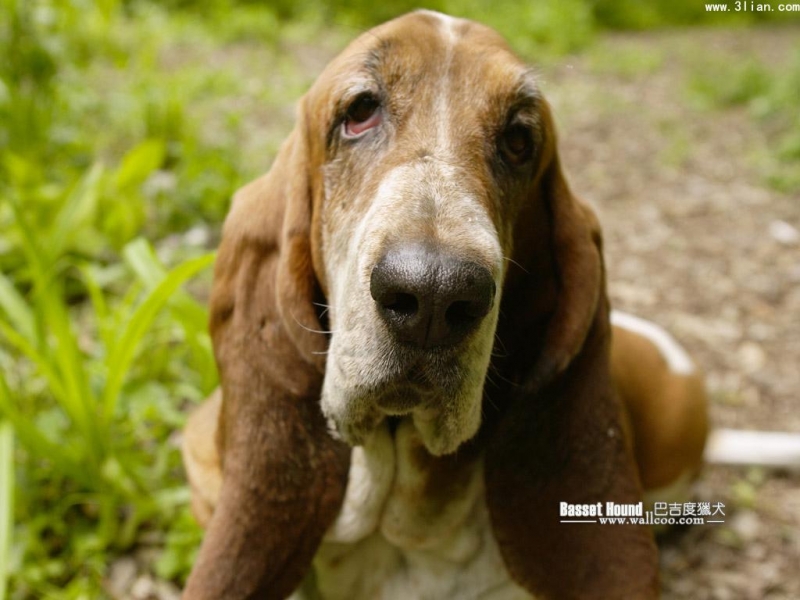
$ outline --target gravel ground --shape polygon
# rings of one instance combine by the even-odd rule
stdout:
[[[709,111],[696,108],[686,86],[695,59],[709,54],[733,61],[757,56],[777,67],[800,47],[798,30],[755,30],[696,30],[657,34],[621,35],[604,38],[599,49],[579,58],[568,58],[541,69],[544,92],[554,106],[561,133],[561,152],[574,190],[597,207],[604,227],[610,292],[614,305],[667,326],[706,370],[714,426],[800,432],[797,398],[800,378],[800,196],[778,193],[766,185],[755,156],[770,155],[770,141],[742,108]],[[697,486],[696,499],[726,504],[726,524],[704,525],[673,532],[660,541],[664,598],[701,600],[800,599],[800,473],[708,466]],[[131,555],[112,565],[108,590],[116,598],[174,600],[180,595],[174,584],[158,581],[142,569],[148,557]],[[328,60],[311,46],[298,51],[299,60],[315,72]],[[255,129],[275,129],[269,114],[254,114]]]

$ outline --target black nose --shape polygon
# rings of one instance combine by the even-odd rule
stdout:
[[[475,262],[460,259],[445,253],[437,252],[419,244],[391,248],[372,270],[370,290],[381,316],[398,339],[422,348],[456,344],[476,328],[492,307],[496,290],[494,280],[489,269]]]

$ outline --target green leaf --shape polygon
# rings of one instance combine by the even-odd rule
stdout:
[[[99,334],[106,349],[113,344],[113,337],[115,333],[111,327],[111,320],[109,316],[110,312],[101,285],[91,264],[83,264],[80,268],[87,291],[93,308]]]
[[[14,476],[14,466],[13,431],[9,423],[0,420],[0,600],[5,600],[9,575],[7,570],[10,563],[13,524]]]
[[[0,308],[5,314],[5,318],[15,330],[31,344],[36,344],[36,335],[33,315],[26,301],[13,284],[6,276],[0,273]]]
[[[57,216],[53,225],[53,229],[48,238],[46,247],[52,263],[62,255],[76,235],[85,232],[87,224],[93,219],[97,209],[102,175],[104,170],[101,164],[94,164],[72,189]]]
[[[115,177],[115,184],[118,189],[134,187],[142,184],[151,173],[163,164],[166,152],[166,147],[164,141],[159,139],[147,139],[136,146],[125,155]]]
[[[46,324],[54,344],[51,360],[55,365],[66,393],[60,402],[82,434],[84,443],[96,465],[101,462],[110,441],[103,431],[105,423],[97,419],[99,401],[91,391],[87,369],[89,362],[81,351],[63,297],[63,290],[55,281],[48,288],[38,299],[42,322]]]
[[[126,262],[136,275],[148,289],[152,289],[158,285],[168,273],[158,259],[150,244],[144,238],[137,238],[125,246],[123,250],[123,256]]]
[[[107,362],[107,379],[102,402],[102,413],[106,421],[112,416],[125,378],[128,372],[138,346],[159,311],[183,283],[213,263],[215,257],[214,253],[210,253],[185,262],[175,268],[153,289],[136,309],[113,347],[109,352]]]
[[[11,392],[7,385],[4,375],[0,372],[0,416],[10,422],[14,429],[17,438],[31,453],[42,459],[52,462],[55,469],[86,485],[92,484],[91,475],[74,460],[74,453],[71,448],[57,445],[44,436],[35,426],[33,422],[20,413],[14,405],[11,398]]]
[[[36,240],[36,236],[32,228],[25,217],[21,208],[19,199],[12,194],[10,197],[10,203],[17,228],[19,232],[22,250],[28,264],[35,287],[34,294],[37,290],[41,291],[46,286],[46,282],[50,274],[49,270],[51,266],[47,260],[47,255],[40,247]]]
[[[153,289],[166,277],[167,271],[161,263],[150,245],[143,238],[138,238],[127,245],[123,250],[124,259],[147,289]],[[207,311],[193,298],[189,294],[178,290],[170,300],[170,306],[174,309],[173,313],[187,329],[187,336],[193,336],[199,331],[205,333],[208,319]]]
[[[207,328],[208,318],[207,309],[188,293],[179,289],[169,301],[170,314],[184,329],[185,341],[191,352],[191,367],[202,375],[201,392],[208,394],[218,383],[215,361]],[[144,239],[137,239],[128,244],[122,252],[127,263],[147,289],[152,289],[166,277],[166,271],[150,245]]]
[[[61,404],[65,403],[66,393],[58,373],[47,354],[38,350],[35,345],[31,343],[5,322],[0,319],[0,331],[4,336],[9,344],[15,348],[33,362],[39,370],[40,373],[47,379],[50,391]]]

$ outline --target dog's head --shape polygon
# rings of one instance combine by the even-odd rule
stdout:
[[[349,448],[328,433],[357,446],[386,418],[410,417],[430,455],[450,454],[487,424],[474,446],[486,457],[486,499],[502,556],[513,577],[531,590],[596,592],[595,597],[615,596],[623,576],[633,589],[653,588],[655,557],[649,533],[620,526],[607,533],[586,526],[564,536],[554,509],[559,501],[634,500],[640,494],[634,467],[620,434],[619,412],[608,375],[609,330],[599,232],[593,213],[571,195],[559,165],[552,117],[533,74],[493,31],[475,23],[421,10],[364,33],[328,66],[300,104],[297,124],[266,175],[238,191],[223,231],[211,301],[211,331],[224,394],[217,437],[224,477],[218,501],[186,597],[280,597],[294,590],[341,505],[347,480]],[[562,572],[573,556],[588,556],[580,578]],[[635,578],[624,573],[632,552],[645,557]],[[494,378],[493,394],[484,396],[484,383]]]
[[[550,317],[573,277],[567,270],[578,270],[584,303],[561,315],[577,321],[565,339],[554,340],[547,357],[563,364],[575,350],[591,317],[600,280],[600,263],[588,223],[563,183],[555,155],[553,123],[534,76],[494,31],[475,23],[421,11],[375,29],[355,40],[324,72],[302,102],[300,123],[293,136],[305,137],[309,208],[311,265],[326,305],[322,321],[330,333],[321,404],[332,430],[349,444],[358,444],[388,415],[411,415],[430,453],[447,454],[474,435],[480,424],[483,392],[509,269],[535,287],[534,305],[523,308]],[[581,249],[569,257],[558,245]],[[318,331],[316,319],[302,325]]]

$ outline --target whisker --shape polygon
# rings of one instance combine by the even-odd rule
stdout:
[[[331,335],[335,333],[334,331],[317,330],[309,327],[300,322],[293,314],[292,318],[298,326],[299,326],[303,329],[309,332],[318,334],[327,335]]]
[[[486,381],[490,383],[492,386],[497,387],[498,387],[496,382],[493,380],[488,371],[485,377]],[[487,400],[488,399],[488,395],[486,395]]]
[[[508,261],[519,267],[519,268],[527,274],[530,275],[530,272],[518,262],[513,259],[509,257],[504,256],[503,259]]]
[[[499,407],[494,401],[489,394],[484,394],[484,398],[487,403],[491,405],[491,407],[495,409],[495,410],[499,410]],[[481,412],[484,419],[485,419],[485,417],[484,408],[482,404],[481,408]],[[489,381],[494,385],[496,385],[490,379]],[[488,373],[487,375],[487,380],[488,378]]]
[[[490,366],[487,372],[487,379],[489,376],[489,370],[496,376],[498,378],[502,381],[512,386],[513,387],[518,388],[521,386],[517,383],[503,376],[497,368],[490,364]]]
[[[491,354],[492,357],[501,358],[506,358],[510,355],[501,338],[496,331],[494,336],[495,342]]]
[[[323,309],[319,314],[319,317],[322,317],[327,314],[330,308],[328,304],[316,302],[312,302],[313,305]]]

